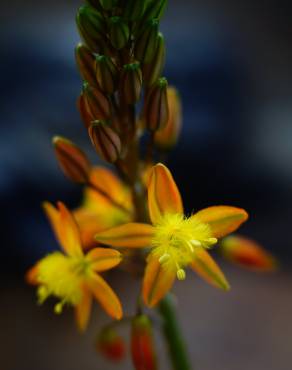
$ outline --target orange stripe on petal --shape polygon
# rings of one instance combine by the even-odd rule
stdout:
[[[94,239],[99,242],[107,245],[111,245],[117,247],[141,248],[145,247],[149,247],[153,236],[154,230],[153,226],[148,224],[138,223],[130,223],[112,228],[97,234]]]
[[[87,287],[83,287],[83,294],[81,302],[76,306],[75,307],[75,317],[77,325],[80,331],[83,332],[87,327],[90,316],[92,304],[92,295],[90,291],[89,292]]]
[[[111,288],[102,277],[98,275],[93,275],[88,282],[89,287],[93,294],[96,299],[107,313],[107,314],[115,319],[120,320],[123,314],[121,304],[119,299]]]
[[[203,279],[210,284],[218,288],[225,290],[229,290],[230,288],[229,284],[226,279],[223,273],[217,264],[214,260],[206,250],[202,248],[196,248],[195,253],[195,257],[191,264],[192,269]]]
[[[150,258],[147,264],[145,271],[143,282],[143,297],[144,301],[147,306],[152,307],[156,305],[168,292],[171,288],[175,280],[176,276],[176,270],[172,269],[163,268],[159,262],[157,258]]]
[[[243,209],[235,207],[227,206],[213,206],[208,208],[207,208],[200,211],[195,214],[194,217],[199,218],[201,222],[209,224],[211,228],[214,237],[219,238],[225,236],[234,231],[244,222],[248,219],[248,213]]]
[[[148,202],[149,212],[151,220],[154,224],[158,222],[163,215],[167,213],[183,213],[183,207],[181,197],[179,191],[175,182],[170,172],[167,167],[160,163],[152,168],[150,175],[148,186]]]
[[[38,272],[38,264],[35,265],[27,271],[25,275],[25,279],[28,284],[34,285],[38,285],[38,278],[37,280]]]
[[[108,270],[116,266],[121,262],[122,258],[122,257],[121,253],[113,249],[105,248],[96,248],[90,251],[89,251],[86,257],[90,262],[91,263],[91,267],[94,271],[99,272],[103,271]]]

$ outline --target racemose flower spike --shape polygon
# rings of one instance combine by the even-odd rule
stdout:
[[[157,304],[171,288],[176,278],[183,281],[186,277],[185,268],[189,266],[200,276],[209,283],[224,290],[229,290],[229,285],[223,273],[208,252],[208,249],[217,243],[218,239],[234,231],[249,218],[246,211],[240,208],[228,206],[215,206],[204,209],[188,217],[184,216],[182,200],[176,184],[170,172],[167,167],[160,163],[151,168],[148,184],[148,204],[149,214],[152,225],[140,223],[129,223],[99,233],[94,237],[98,242],[116,247],[139,248],[150,248],[143,283],[143,297],[146,305],[151,307]]]
[[[77,325],[81,331],[85,330],[90,316],[92,301],[94,297],[101,305],[108,315],[115,319],[121,319],[122,315],[122,308],[119,299],[111,288],[100,275],[101,272],[108,270],[118,265],[121,261],[121,255],[118,251],[107,248],[94,248],[85,255],[82,249],[79,230],[74,218],[70,212],[63,203],[59,202],[56,209],[52,204],[45,202],[44,209],[48,217],[56,237],[63,251],[54,252],[41,259],[27,274],[27,278],[30,283],[38,286],[37,294],[39,303],[43,303],[49,296],[53,296],[59,300],[54,309],[55,313],[61,313],[64,305],[74,306],[75,310],[75,314]]]

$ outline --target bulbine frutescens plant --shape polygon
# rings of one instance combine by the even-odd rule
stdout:
[[[229,290],[229,282],[209,252],[217,246],[230,261],[259,270],[272,270],[275,265],[273,258],[253,241],[234,235],[225,238],[248,219],[247,212],[240,208],[226,205],[212,206],[185,216],[180,193],[169,169],[164,164],[159,163],[176,144],[181,130],[182,112],[179,94],[162,75],[166,54],[164,37],[159,30],[159,23],[166,6],[167,0],[89,0],[77,12],[76,22],[82,41],[75,49],[77,65],[83,81],[82,91],[78,99],[78,108],[92,144],[100,158],[113,167],[114,171],[104,167],[92,165],[83,151],[68,139],[56,136],[53,140],[56,155],[61,168],[68,178],[84,187],[84,199],[80,208],[70,211],[61,201],[55,206],[45,201],[43,207],[62,250],[44,256],[27,274],[28,281],[37,286],[38,302],[42,303],[52,295],[57,301],[53,310],[59,315],[65,306],[73,306],[77,324],[81,332],[87,328],[93,300],[97,301],[110,317],[119,322],[131,325],[131,350],[134,367],[139,370],[157,369],[158,364],[152,332],[152,320],[145,308],[156,309],[161,318],[159,327],[167,342],[173,369],[182,370],[191,368],[177,323],[172,300],[168,294],[175,280],[185,281],[188,267],[210,284],[223,290]],[[141,280],[141,293],[137,299],[136,316],[125,319],[119,298],[102,276],[103,272],[117,267]],[[113,321],[99,332],[98,347],[109,358],[117,360],[123,358],[125,349],[123,340],[117,332],[117,321]]]

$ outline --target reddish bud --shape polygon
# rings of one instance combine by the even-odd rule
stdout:
[[[152,59],[149,63],[145,63],[143,66],[143,73],[144,81],[147,86],[152,86],[158,79],[161,75],[165,62],[165,58],[166,52],[164,38],[163,36],[160,32],[158,35],[158,40],[156,49],[154,55]]]
[[[94,121],[90,126],[88,130],[89,135],[92,143],[95,148],[96,152],[106,161],[112,163],[116,162],[120,155],[121,151],[121,143],[120,139],[118,135],[107,123],[100,121]]]
[[[94,57],[89,48],[81,43],[79,43],[76,48],[75,51],[75,56],[76,60],[82,79],[88,81],[92,86],[96,85],[96,80],[94,68],[94,61],[95,63]]]
[[[155,19],[151,19],[146,25],[141,34],[138,38],[136,42],[135,49],[134,51],[136,59],[142,63],[149,63],[152,59],[155,53],[157,47],[158,41],[158,32],[159,22]]]
[[[90,86],[86,81],[83,85],[83,93],[85,98],[88,105],[89,110],[91,114],[94,118],[96,120],[105,120],[109,118],[111,114],[111,110],[110,103],[106,95],[97,88]]]
[[[221,250],[225,258],[234,263],[241,266],[252,270],[261,271],[274,271],[277,267],[277,262],[275,258],[267,251],[255,241],[241,236],[236,235],[232,235],[225,238],[221,241]]]
[[[144,315],[140,315],[135,317],[132,321],[131,344],[131,348],[132,360],[136,370],[156,370],[157,368],[156,357],[153,338],[152,327],[151,323],[148,317]]]
[[[79,183],[87,183],[91,166],[89,161],[87,157],[83,151],[71,141],[63,137],[55,136],[53,139],[53,143],[57,159],[62,170],[67,177],[74,182]]]
[[[99,55],[96,57],[95,64],[95,68],[96,78],[98,82],[100,89],[106,93],[111,94],[116,90],[117,80],[117,76],[118,72],[116,67],[115,65],[109,57],[103,55]]]
[[[122,337],[112,328],[104,328],[98,337],[96,343],[96,348],[102,355],[108,359],[113,361],[118,362],[124,359],[126,350],[124,341]]]
[[[94,118],[91,113],[88,106],[86,99],[83,93],[82,92],[77,101],[77,106],[81,116],[81,118],[86,128],[88,129],[88,128],[94,120]]]
[[[127,104],[135,104],[140,98],[142,87],[142,73],[140,67],[140,63],[136,62],[137,63],[126,64],[123,69],[120,86],[120,94],[121,96]]]

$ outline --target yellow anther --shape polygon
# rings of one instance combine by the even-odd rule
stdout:
[[[43,285],[39,286],[39,287],[37,291],[38,301],[39,304],[43,304],[46,299],[48,298],[49,294],[49,292],[47,288]]]
[[[167,253],[164,253],[159,259],[159,263],[162,264],[168,261],[170,257],[171,256]]]
[[[62,301],[58,303],[54,306],[54,310],[55,314],[61,314],[63,309],[64,303],[66,302]]]
[[[201,247],[202,245],[202,243],[198,240],[191,240],[190,243],[195,247]]]
[[[181,280],[185,280],[186,276],[186,274],[184,270],[180,268],[180,269],[177,270],[177,276],[178,280],[183,281]]]
[[[218,241],[218,239],[213,237],[212,237],[210,238],[209,238],[205,240],[204,239],[204,244],[208,247],[213,245],[217,243]]]

